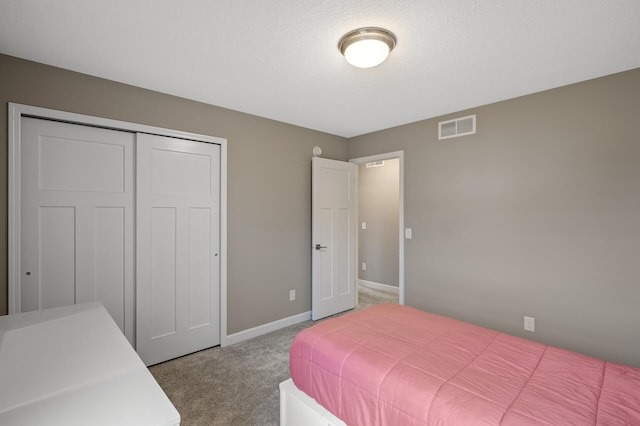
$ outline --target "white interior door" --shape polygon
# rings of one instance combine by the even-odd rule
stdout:
[[[356,301],[355,237],[356,227],[356,201],[355,184],[357,165],[350,163],[314,157],[312,162],[312,319],[317,320],[355,307]]]
[[[130,342],[134,344],[134,290],[133,237],[134,215],[133,150],[136,134],[126,132],[24,117],[21,126],[21,183],[20,254],[19,310],[23,312],[93,301],[101,301]]]
[[[220,145],[145,134],[138,134],[137,146],[137,351],[147,366],[219,344],[220,340],[219,296],[220,288]]]

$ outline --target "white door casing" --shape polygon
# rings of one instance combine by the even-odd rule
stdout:
[[[134,133],[24,117],[21,126],[21,240],[19,294],[19,310],[23,312],[93,301],[101,301],[132,345],[135,341],[134,278],[133,250],[134,244]]]
[[[399,286],[399,304],[404,304],[405,300],[404,296],[405,290],[404,267],[405,230],[404,226],[404,151],[396,151],[386,153],[351,159],[349,161],[357,165],[369,162],[379,161],[389,159],[398,159],[399,163],[399,208],[398,217],[399,221],[398,226],[399,250],[398,254],[399,258],[399,274],[398,278]],[[358,235],[356,232],[356,252],[358,247]],[[359,257],[356,254],[356,259]]]
[[[356,287],[355,254],[356,210],[356,180],[357,166],[351,163],[314,157],[312,161],[312,319],[317,320],[355,307],[357,294]]]
[[[153,364],[216,345],[220,343],[220,312],[219,308],[220,258],[220,145],[138,133],[137,148],[137,286],[137,352],[147,365]]]

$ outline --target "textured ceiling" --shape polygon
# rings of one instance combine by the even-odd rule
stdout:
[[[609,74],[640,67],[640,1],[636,0],[317,0],[0,0],[0,52],[15,56],[338,135],[349,137]],[[399,43],[387,62],[368,71],[348,66],[336,47],[341,35],[360,26],[382,26],[396,33]]]

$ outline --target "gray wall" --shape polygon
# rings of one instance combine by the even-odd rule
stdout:
[[[405,151],[405,226],[413,228],[413,240],[406,240],[406,304],[603,358],[640,366],[640,136],[640,68],[615,75],[357,137],[349,141],[349,158],[354,158],[399,150]],[[477,135],[437,141],[437,121],[477,113]],[[536,317],[536,333],[523,332],[523,315]]]
[[[358,266],[360,279],[398,287],[399,225],[399,160],[395,159],[385,160],[384,166],[367,168],[365,163],[358,165],[358,212],[359,228],[358,250],[359,262]],[[363,262],[367,263],[367,268],[364,272],[361,268]],[[362,222],[366,222],[368,228],[363,230],[361,226]]]
[[[228,332],[233,333],[311,310],[310,282],[310,169],[312,147],[321,146],[327,158],[346,159],[346,144],[343,138],[237,112],[6,56],[0,55],[0,142],[4,147],[0,152],[0,212],[0,240],[5,241],[0,247],[0,315],[7,311],[7,101],[226,138],[228,145]],[[296,289],[297,301],[289,302],[289,289]]]
[[[0,142],[6,146],[0,153],[0,216],[0,240],[0,313],[6,313],[7,267],[7,101],[228,138],[229,144],[229,284],[228,320],[230,334],[310,310],[310,156],[313,145],[320,145],[328,157],[342,160],[399,150],[405,150],[405,226],[413,228],[413,239],[405,242],[407,304],[608,359],[640,366],[640,139],[636,130],[640,108],[640,69],[441,117],[445,119],[475,113],[479,116],[477,135],[437,142],[437,118],[366,135],[348,140],[294,126],[5,56],[0,54]],[[522,315],[536,316],[536,334],[522,332]],[[288,302],[289,289],[297,289],[297,301]]]

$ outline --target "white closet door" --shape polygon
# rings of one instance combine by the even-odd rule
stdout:
[[[216,345],[220,343],[219,293],[220,289],[220,145],[139,133],[137,142],[137,351],[147,366]]]
[[[24,312],[92,301],[101,301],[130,342],[134,344],[134,228],[134,216],[133,159],[135,134],[119,131],[24,117],[21,128],[21,238],[20,312]]]

